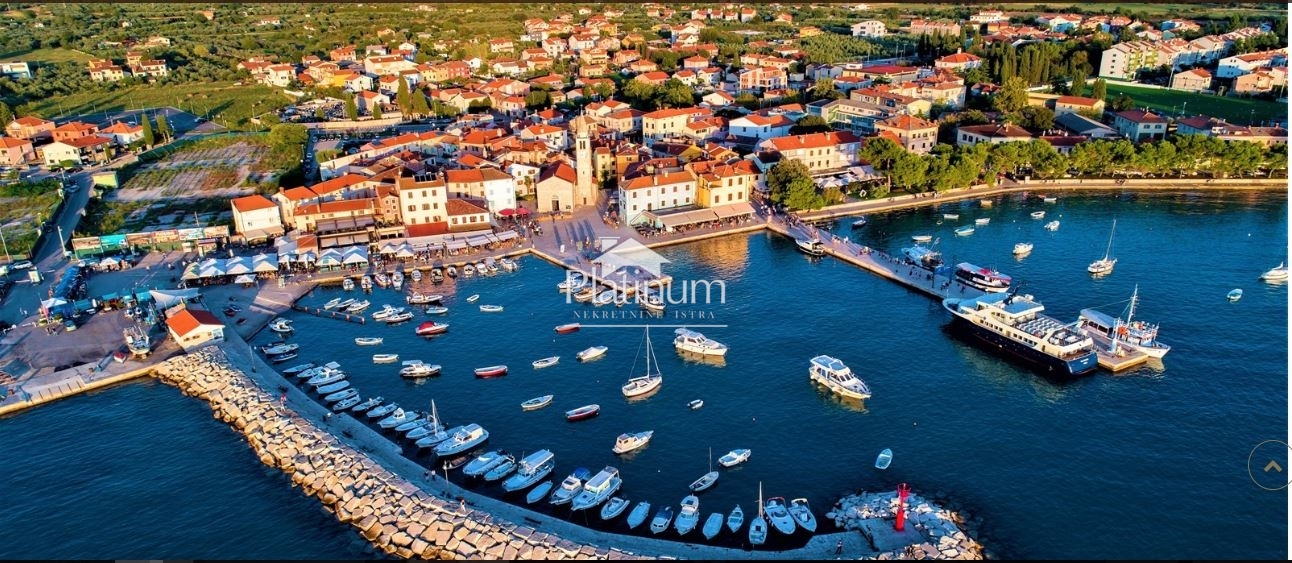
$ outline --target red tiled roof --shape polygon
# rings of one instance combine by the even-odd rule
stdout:
[[[1056,103],[1072,105],[1078,105],[1082,106],[1093,107],[1099,100],[1084,97],[1074,96],[1061,96],[1056,99]]]
[[[297,215],[306,215],[328,213],[351,212],[374,208],[374,199],[363,198],[365,199],[339,200],[327,201],[317,204],[302,206],[297,210]]]
[[[488,210],[478,206],[466,200],[460,199],[449,199],[446,203],[446,213],[451,216],[458,215],[487,214]]]
[[[261,195],[256,194],[239,198],[232,200],[233,207],[242,213],[263,209],[276,208],[277,206],[270,200]]]
[[[58,142],[78,148],[82,148],[100,145],[110,143],[110,139],[92,135],[92,136],[74,138],[70,139],[66,139]]]
[[[937,62],[956,64],[968,63],[982,60],[981,58],[969,53],[957,53],[951,55],[945,56],[937,60]]]
[[[1166,120],[1160,116],[1150,111],[1138,109],[1134,109],[1116,113],[1117,116],[1136,123],[1166,123]]]
[[[774,138],[769,140],[777,151],[785,151],[799,149],[822,148],[845,143],[854,143],[859,141],[855,134],[845,131],[840,132],[820,133],[805,135],[794,135]]]
[[[16,123],[21,126],[28,127],[37,126],[47,124],[53,124],[53,122],[32,116],[25,116],[14,119],[12,123]]]
[[[296,187],[282,191],[282,196],[291,201],[298,201],[315,198],[319,195],[306,187]]]
[[[337,191],[364,181],[366,177],[356,174],[346,174],[346,175],[332,179],[310,186],[311,191],[319,195],[325,195]]]
[[[409,238],[417,237],[444,234],[449,232],[449,227],[447,222],[436,222],[432,223],[413,225],[409,225],[405,226],[406,234]]]
[[[932,122],[916,116],[902,114],[883,121],[877,124],[894,128],[907,130],[937,128],[936,124]]]
[[[186,308],[166,319],[167,326],[176,334],[181,337],[190,333],[201,326],[223,326],[223,323],[216,317],[208,311],[188,309]]]
[[[478,182],[507,179],[511,178],[508,174],[492,168],[486,168],[482,169],[456,170],[449,170],[445,172],[447,182],[452,183],[465,183]]]

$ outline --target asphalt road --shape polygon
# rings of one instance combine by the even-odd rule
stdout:
[[[61,251],[59,229],[55,228],[48,233],[37,250],[32,260],[43,279],[39,285],[28,281],[28,270],[11,272],[5,278],[15,283],[9,294],[0,305],[0,320],[15,324],[25,317],[21,311],[26,310],[28,316],[33,315],[38,309],[41,300],[48,298],[49,290],[59,281],[57,276],[68,263]],[[102,168],[94,167],[66,176],[65,185],[69,188],[75,187],[73,193],[67,195],[68,199],[55,224],[61,228],[63,238],[69,242],[89,198],[90,174]],[[38,176],[33,174],[33,179],[52,176],[46,172]]]

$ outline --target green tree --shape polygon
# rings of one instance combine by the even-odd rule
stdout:
[[[834,131],[833,129],[823,117],[812,115],[801,117],[789,130],[789,135],[796,135],[817,133]]]
[[[654,101],[657,89],[654,85],[638,80],[634,79],[628,81],[623,88],[623,95],[629,102],[641,110],[654,109]]]
[[[357,103],[352,95],[345,98],[344,106],[347,119],[352,121],[357,119],[359,115]]]
[[[1083,96],[1085,91],[1087,75],[1084,68],[1074,69],[1071,83],[1068,89],[1070,95],[1077,96]]]
[[[686,107],[694,105],[694,101],[693,89],[680,81],[672,78],[667,81],[657,90],[655,98],[658,106],[667,108],[678,107]]]
[[[904,152],[894,162],[890,177],[892,184],[897,187],[910,191],[926,182],[926,174],[929,168],[929,162],[924,157]]]
[[[784,204],[791,209],[816,209],[824,206],[824,198],[817,193],[815,184],[810,177],[799,177],[791,181],[787,188]]]
[[[167,142],[172,141],[173,131],[164,112],[156,117],[157,122],[156,133],[161,136]]]
[[[1102,78],[1097,78],[1093,84],[1091,98],[1098,100],[1105,100],[1107,96],[1107,82]]]
[[[370,108],[370,113],[373,119],[376,120],[382,119],[382,108],[380,103],[373,102]]]
[[[295,146],[303,146],[308,140],[309,135],[308,130],[305,126],[298,124],[285,123],[276,125],[271,128],[267,138],[271,148],[280,149]]]
[[[1011,113],[1019,111],[1028,105],[1027,81],[1020,77],[1011,77],[1005,81],[1000,90],[994,96],[992,102],[994,109],[1004,113]]]
[[[145,145],[150,148],[156,144],[156,135],[154,131],[151,118],[144,114],[141,119],[142,137]]]
[[[905,149],[890,139],[875,137],[871,137],[866,139],[862,147],[858,152],[859,159],[868,162],[877,171],[887,171],[892,169],[899,158],[906,153]]]
[[[412,96],[408,85],[408,81],[401,78],[398,82],[396,97],[396,103],[403,114],[412,114]]]
[[[0,101],[0,129],[1,129],[9,125],[14,119],[14,115],[10,107],[4,102]]]
[[[816,79],[815,83],[810,89],[814,100],[827,99],[839,99],[843,97],[843,94],[835,88],[834,79],[827,77],[821,77]]]
[[[412,93],[412,102],[411,106],[413,115],[420,118],[429,114],[430,113],[430,109],[427,97],[422,91],[418,90]]]
[[[769,191],[769,197],[775,203],[790,205],[787,200],[795,183],[806,180],[808,184],[812,185],[810,173],[806,165],[796,159],[783,159],[768,171],[766,181]],[[815,189],[813,184],[814,194]]]
[[[1128,94],[1121,93],[1114,98],[1109,105],[1112,111],[1123,111],[1128,110],[1134,107],[1134,101]]]
[[[1048,108],[1041,106],[1029,106],[1022,109],[1021,113],[1022,117],[1021,124],[1024,127],[1037,132],[1048,130],[1053,128],[1055,115],[1053,111]]]

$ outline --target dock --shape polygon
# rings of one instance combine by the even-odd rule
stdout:
[[[297,304],[294,304],[290,307],[294,310],[306,313],[323,318],[329,318],[338,319],[359,324],[366,324],[366,318],[361,314],[352,314],[324,309],[315,307],[308,307]]]
[[[1151,358],[1147,354],[1126,346],[1117,346],[1117,351],[1113,353],[1113,347],[1110,339],[1094,331],[1086,331],[1095,343],[1095,349],[1100,367],[1116,373],[1138,366],[1147,362]]]

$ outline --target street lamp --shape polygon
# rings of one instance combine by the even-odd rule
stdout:
[[[6,257],[6,263],[12,262],[12,260],[5,241],[3,233],[3,225],[0,225],[0,246],[2,246]]]

